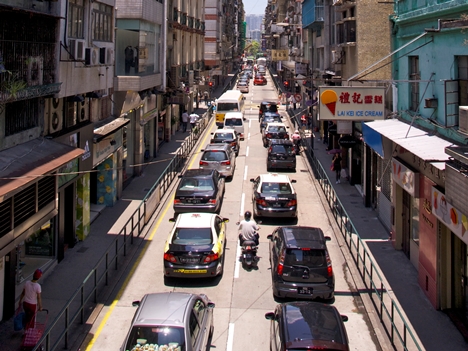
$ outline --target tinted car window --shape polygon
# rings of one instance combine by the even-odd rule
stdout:
[[[229,118],[225,120],[225,126],[242,126],[243,123],[241,119],[239,118]]]
[[[289,184],[287,183],[262,183],[261,189],[261,193],[266,194],[292,194],[292,190]]]
[[[164,345],[168,348],[169,344],[173,345],[177,344],[181,351],[185,351],[184,331],[183,328],[162,326],[161,327],[155,326],[149,327],[133,327],[125,349],[131,351],[140,349],[137,345],[152,346],[158,345],[160,347]]]
[[[172,238],[172,244],[185,245],[204,245],[212,243],[212,234],[210,228],[177,228]]]
[[[271,153],[286,154],[292,153],[293,151],[293,146],[291,145],[273,145],[271,151]]]
[[[290,266],[297,265],[309,266],[320,267],[327,267],[326,255],[324,250],[311,250],[291,249],[287,249],[285,259],[285,264]]]
[[[205,191],[214,190],[214,185],[211,179],[204,179],[186,178],[182,178],[180,186],[178,190],[185,191],[192,191],[196,190]]]
[[[235,138],[232,132],[227,133],[227,132],[225,133],[216,133],[214,134],[214,138],[220,140],[230,140],[235,139]],[[226,126],[228,121],[229,120],[226,120]]]
[[[203,154],[202,159],[202,160],[207,161],[223,161],[228,160],[228,158],[225,152],[221,151],[207,151]]]
[[[238,104],[236,103],[218,103],[217,108],[218,110],[223,111],[237,111],[238,107]]]
[[[269,126],[268,129],[269,132],[286,132],[286,128],[282,126]]]

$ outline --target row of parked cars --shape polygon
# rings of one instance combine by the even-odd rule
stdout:
[[[300,349],[349,350],[347,333],[343,323],[348,317],[340,315],[334,306],[320,302],[303,301],[318,298],[334,300],[334,273],[326,242],[330,240],[320,228],[290,225],[277,227],[268,237],[273,297],[302,300],[278,304],[274,311],[265,314],[265,318],[271,321],[269,350],[296,350]],[[210,142],[203,150],[198,169],[188,170],[182,175],[175,194],[173,207],[176,216],[171,219],[175,224],[165,244],[164,253],[164,277],[198,278],[219,276],[223,275],[228,219],[219,215],[225,191],[225,181],[234,175],[236,157],[239,153],[240,141],[244,135],[242,119],[242,132],[239,125],[216,130],[212,135]],[[206,295],[181,292],[146,294],[141,301],[135,301],[133,305],[138,306],[122,350],[135,351],[181,351],[204,350],[210,347],[214,329],[213,312],[214,304]],[[255,217],[297,217],[297,199],[292,180],[286,174],[268,173],[251,179],[253,186],[252,202]],[[263,143],[268,149],[267,170],[274,168],[295,168],[295,156],[286,126],[282,123],[276,103],[262,102],[259,108],[259,119]],[[294,155],[294,162],[287,157]]]

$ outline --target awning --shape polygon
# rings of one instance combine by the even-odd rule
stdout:
[[[368,122],[363,124],[391,140],[395,143],[409,151],[421,159],[427,162],[444,162],[448,160],[450,156],[445,153],[445,148],[454,144],[443,139],[396,119],[392,119],[388,120]],[[362,133],[365,133],[364,128]]]
[[[9,193],[13,191],[17,192],[28,185],[42,175],[49,174],[76,158],[83,154],[84,150],[56,142],[46,139],[35,139],[30,141],[2,151],[0,153],[0,202]]]
[[[130,123],[130,119],[126,119],[121,117],[113,119],[109,122],[106,123],[99,127],[94,129],[94,135],[93,139],[94,143],[96,143],[100,141],[117,130]]]

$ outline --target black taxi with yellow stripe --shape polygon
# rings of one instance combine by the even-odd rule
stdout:
[[[177,219],[171,219],[175,224],[165,244],[164,255],[164,276],[171,277],[195,278],[204,277],[214,277],[222,274],[226,241],[227,223],[229,219],[220,217],[219,215],[208,213],[183,213],[178,215]]]

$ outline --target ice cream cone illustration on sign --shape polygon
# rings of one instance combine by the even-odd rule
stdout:
[[[321,97],[321,103],[327,107],[333,115],[335,115],[336,105],[337,99],[338,101],[338,97],[335,91],[331,90],[326,90],[322,92]]]

